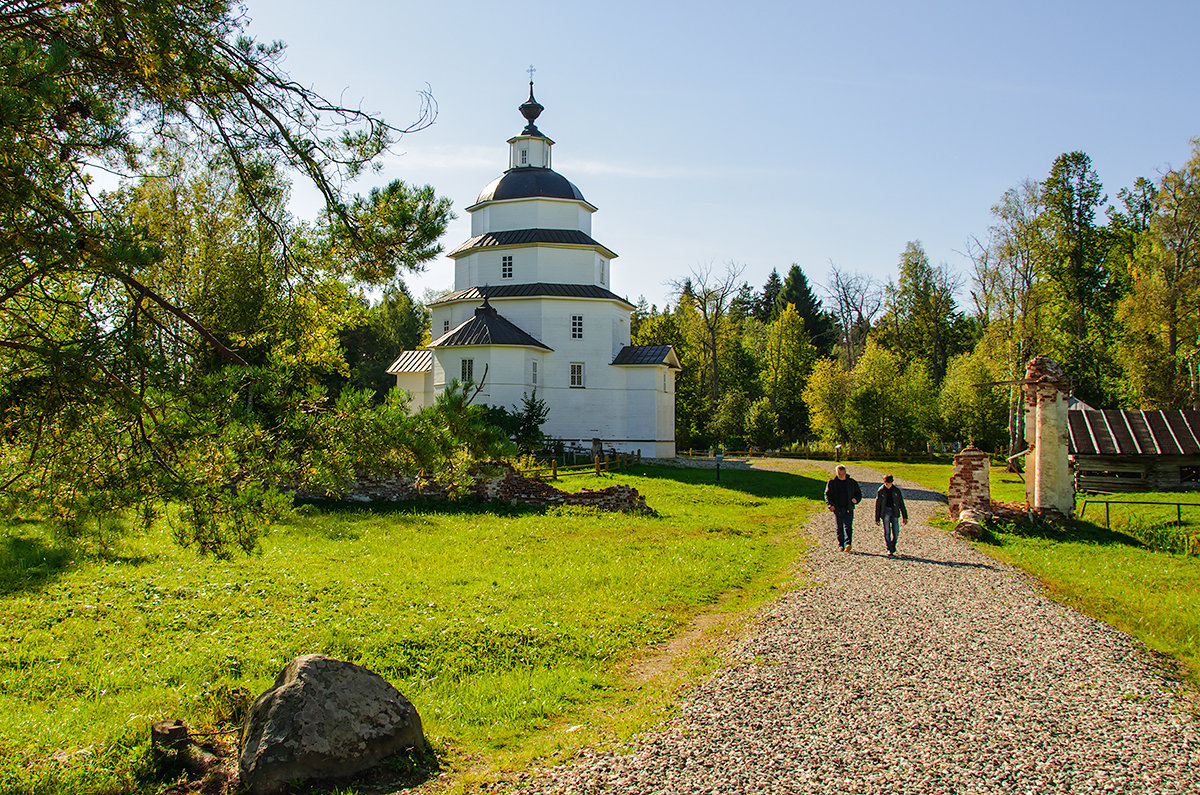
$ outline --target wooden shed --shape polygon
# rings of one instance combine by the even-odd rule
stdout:
[[[1070,451],[1077,490],[1096,492],[1141,491],[1175,491],[1200,489],[1200,412],[1188,410],[1151,411],[1097,410],[1074,410],[1068,412]]]

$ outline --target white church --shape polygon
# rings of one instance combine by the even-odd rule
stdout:
[[[592,214],[597,210],[572,183],[551,168],[552,141],[534,125],[544,108],[535,100],[531,81],[529,99],[518,108],[528,123],[519,135],[509,140],[509,169],[485,187],[468,210],[472,237],[447,254],[455,263],[454,291],[431,304],[432,340],[425,350],[403,351],[387,371],[396,376],[397,387],[412,393],[414,409],[428,405],[454,380],[482,385],[475,402],[520,409],[524,395],[535,393],[550,409],[543,431],[549,438],[590,449],[596,438],[607,448],[654,457],[675,456],[675,373],[681,366],[672,346],[631,346],[630,320],[634,305],[609,290],[614,252],[591,237]]]

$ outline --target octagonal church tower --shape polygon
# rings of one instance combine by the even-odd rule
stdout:
[[[531,81],[529,99],[518,107],[527,123],[520,134],[510,139],[508,169],[485,187],[469,208],[472,237],[447,254],[455,263],[454,292],[430,304],[433,340],[424,351],[403,351],[387,372],[395,374],[398,387],[414,393],[414,407],[426,405],[454,379],[483,385],[477,401],[519,410],[524,395],[534,393],[547,404],[550,412],[542,430],[551,439],[590,449],[593,439],[618,450],[658,457],[674,457],[675,373],[681,366],[672,346],[632,346],[629,333],[633,305],[609,290],[614,252],[592,237],[592,216],[597,210],[570,181],[550,167],[553,143],[535,124],[544,108],[535,100]]]

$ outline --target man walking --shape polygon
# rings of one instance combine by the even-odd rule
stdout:
[[[896,550],[900,517],[903,517],[903,522],[906,526],[908,519],[907,512],[902,492],[894,483],[892,474],[887,474],[884,478],[884,482],[877,492],[875,508],[875,519],[877,526],[882,522],[885,544],[889,556],[895,556]]]
[[[839,548],[847,552],[852,552],[852,527],[854,507],[862,498],[860,486],[853,478],[849,477],[845,465],[838,464],[835,477],[828,481],[825,490],[825,501],[829,510],[835,517]]]

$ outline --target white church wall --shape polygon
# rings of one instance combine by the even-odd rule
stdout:
[[[489,204],[474,213],[472,220],[472,236],[493,232],[529,229],[578,229],[591,236],[591,210],[574,200],[538,198]]]
[[[396,373],[396,388],[411,393],[412,399],[409,405],[409,412],[414,413],[432,404],[434,396],[433,387],[433,371],[426,373]]]

